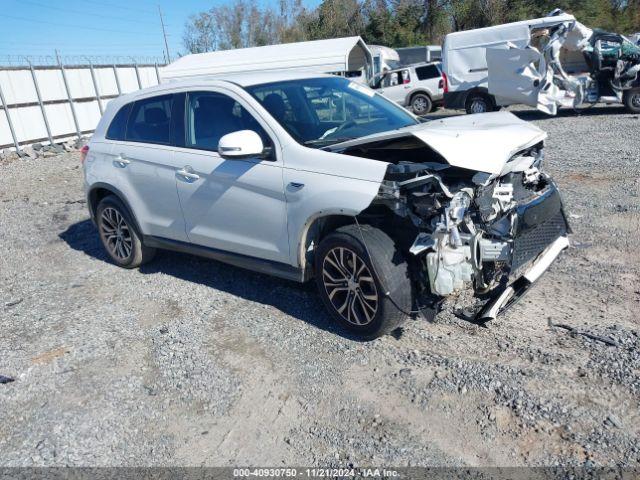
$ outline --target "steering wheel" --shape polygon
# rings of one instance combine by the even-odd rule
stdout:
[[[354,120],[350,120],[340,125],[337,129],[332,132],[329,136],[334,135],[346,129],[356,125],[356,123]]]

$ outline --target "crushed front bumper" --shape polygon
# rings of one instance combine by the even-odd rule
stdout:
[[[518,301],[543,274],[561,253],[564,250],[569,247],[569,241],[567,235],[562,235],[549,245],[532,263],[526,271],[509,285],[501,289],[498,289],[495,293],[476,315],[474,320],[482,323],[494,319]]]

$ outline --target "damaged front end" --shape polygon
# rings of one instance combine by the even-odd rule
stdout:
[[[344,153],[391,160],[377,197],[364,215],[383,216],[382,209],[393,212],[395,220],[387,221],[387,227],[412,263],[415,291],[419,306],[437,307],[443,298],[470,293],[474,297],[465,315],[479,321],[491,320],[516,301],[568,245],[567,234],[569,229],[558,190],[550,177],[540,169],[544,153],[542,140],[516,152],[493,173],[455,166],[439,153],[418,139],[419,133],[411,137],[375,142],[346,149]]]
[[[507,173],[488,179],[486,175],[476,174],[465,179],[460,171],[450,167],[433,172],[429,165],[418,171],[416,164],[389,166],[387,178],[382,184],[376,203],[384,204],[398,215],[409,219],[418,232],[408,251],[423,273],[416,278],[421,293],[444,298],[471,288],[477,300],[472,316],[477,320],[485,321],[493,318],[522,295],[568,244],[566,236],[568,228],[559,193],[553,181],[539,170],[543,152],[541,143],[516,155],[506,164]]]

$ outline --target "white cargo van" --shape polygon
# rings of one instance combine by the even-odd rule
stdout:
[[[640,113],[640,83],[638,79],[640,68],[640,48],[622,35],[589,29],[572,16],[557,9],[547,17],[449,34],[445,39],[443,51],[443,65],[445,84],[444,103],[447,108],[464,109],[469,113],[481,113],[512,104],[531,105],[548,114],[555,115],[559,107],[584,108],[599,102],[608,103],[624,103],[628,111]]]

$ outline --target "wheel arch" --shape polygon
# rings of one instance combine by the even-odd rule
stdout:
[[[135,214],[131,206],[122,192],[115,187],[109,184],[98,182],[99,183],[92,184],[87,194],[87,201],[92,221],[95,223],[96,211],[98,205],[102,199],[110,195],[116,196],[126,207],[137,230],[142,234],[142,231],[138,222]]]
[[[308,219],[300,236],[300,240],[297,247],[299,265],[305,273],[305,279],[310,279],[313,275],[313,262],[314,250],[309,251],[309,247],[313,241],[315,247],[330,233],[343,226],[356,223],[355,216],[339,211],[326,211],[317,213]]]
[[[472,95],[476,94],[480,94],[488,98],[495,108],[497,104],[495,96],[490,93],[489,92],[487,87],[477,86],[468,90],[467,90],[465,95],[463,104],[466,107],[467,102]]]

